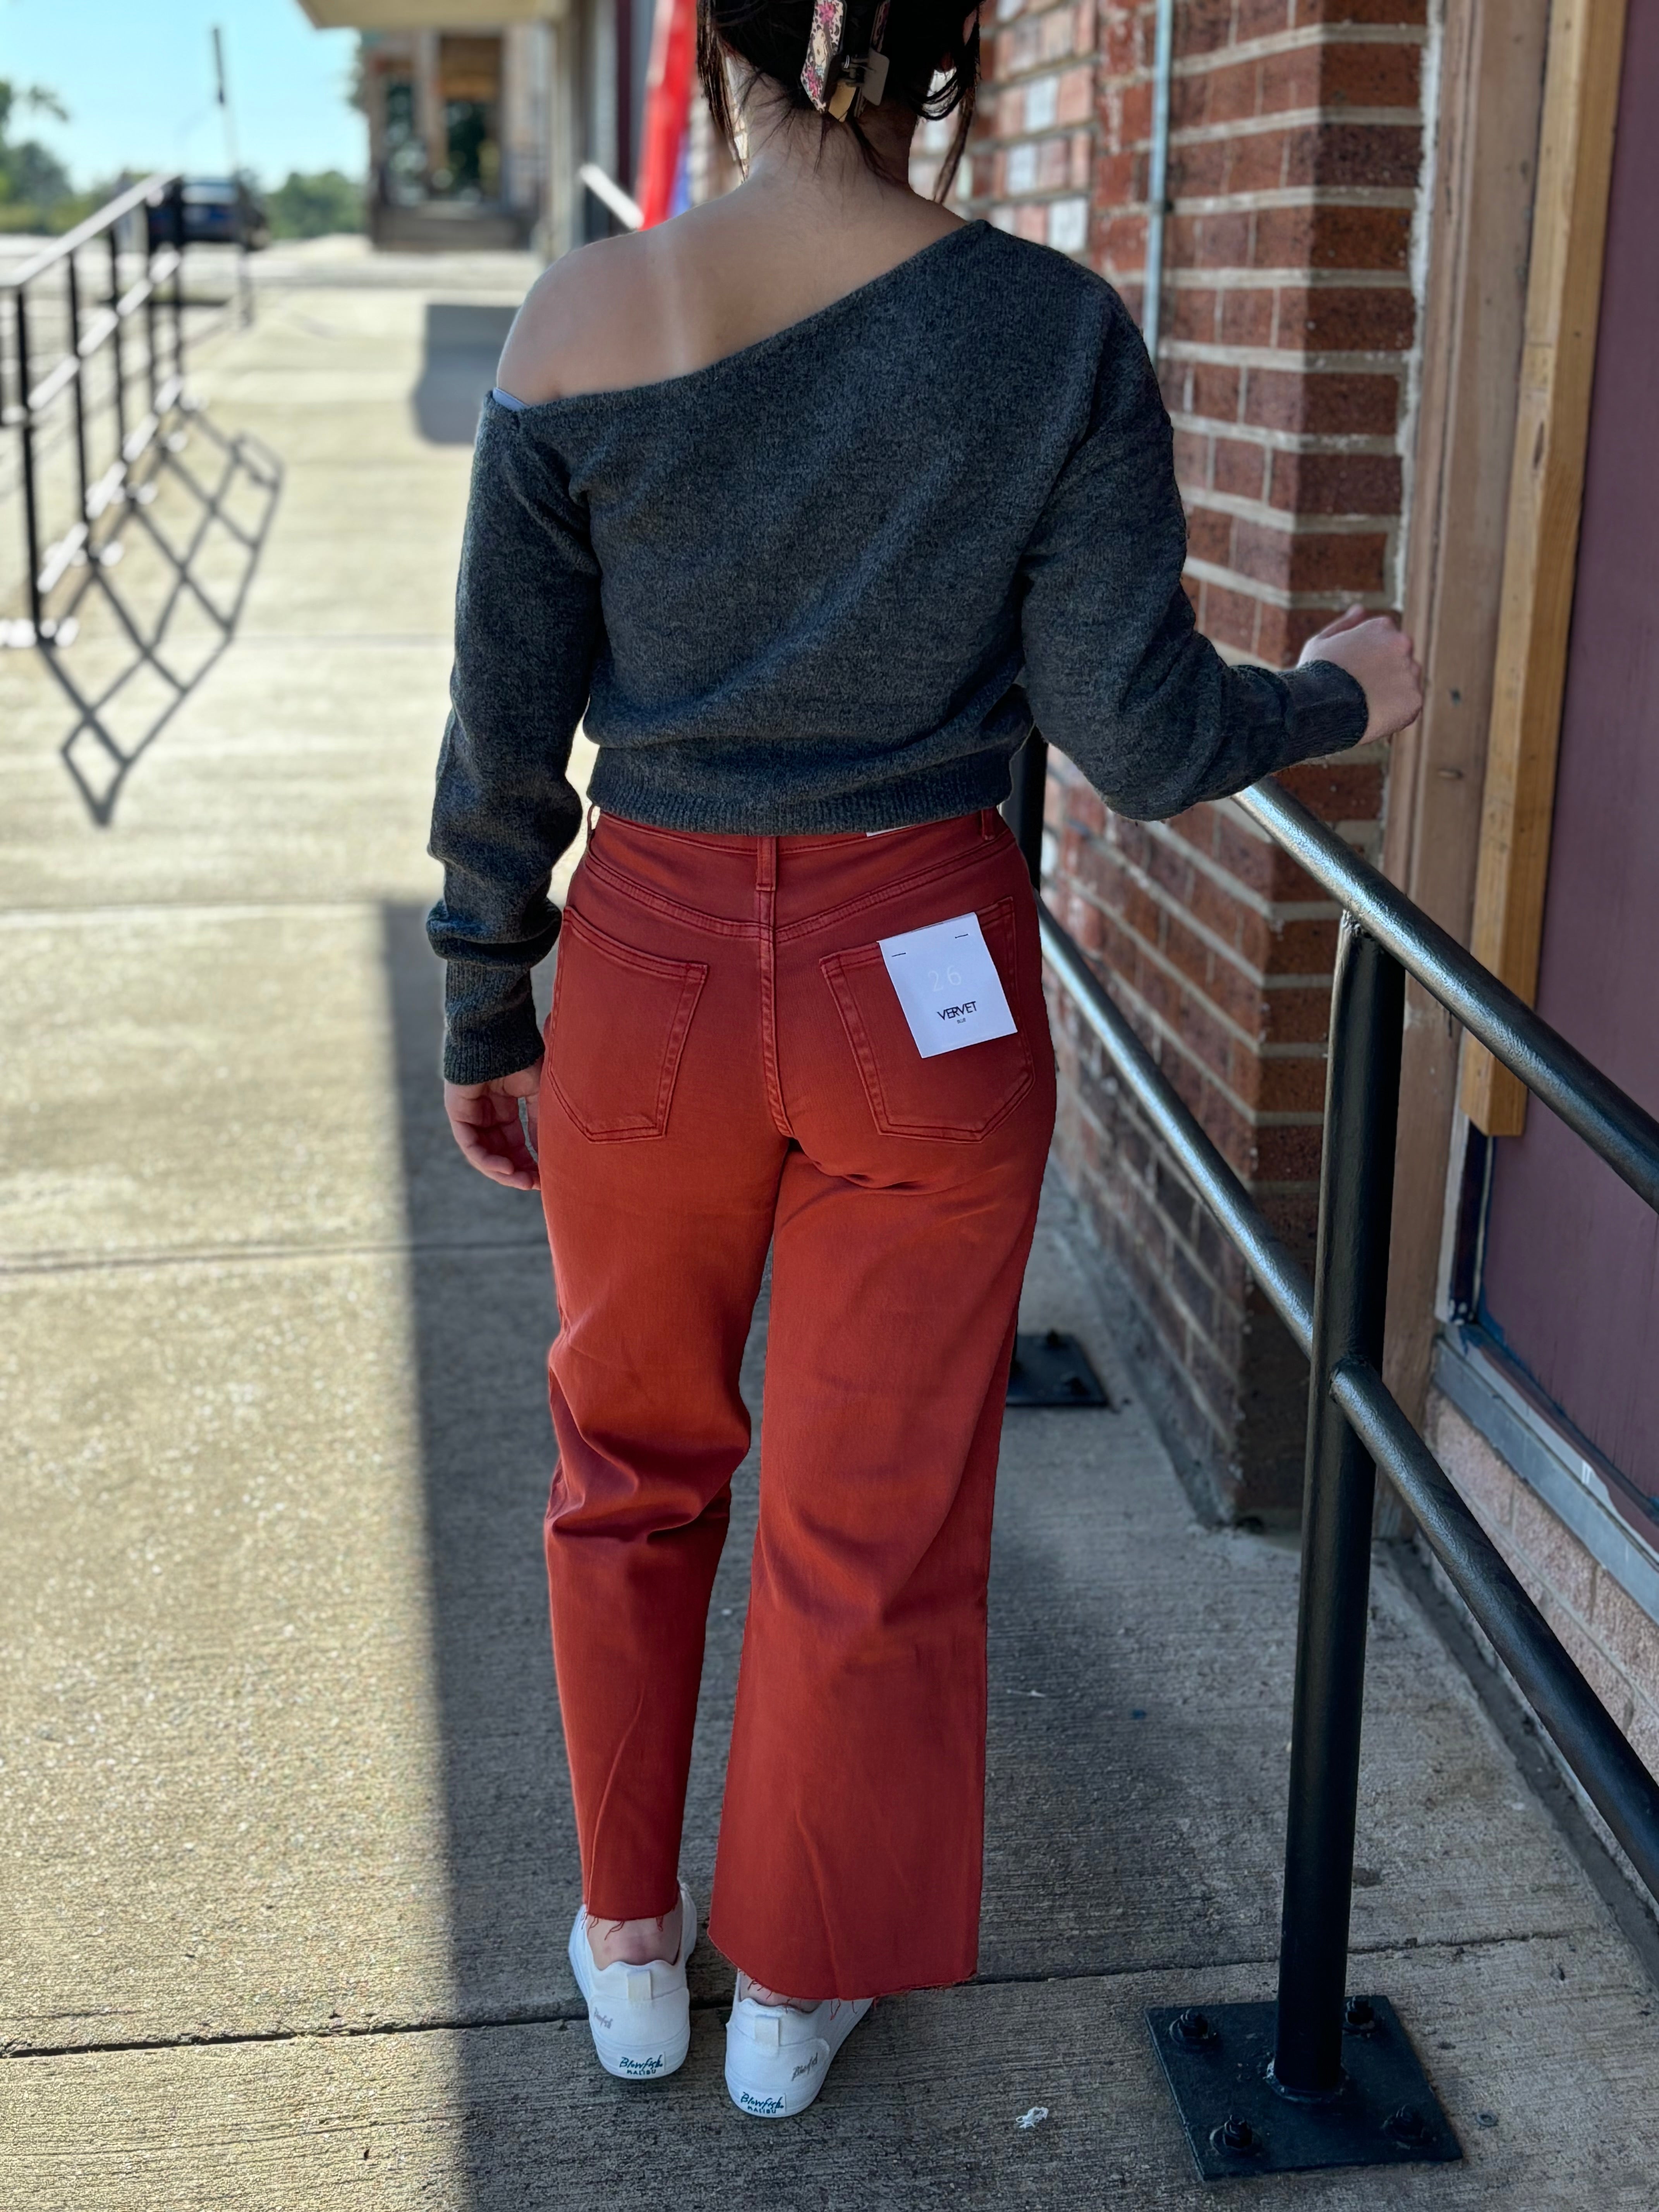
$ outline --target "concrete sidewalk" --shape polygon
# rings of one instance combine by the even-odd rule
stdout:
[[[201,366],[216,422],[261,436],[286,471],[240,635],[131,770],[108,828],[95,828],[58,756],[66,703],[31,654],[0,657],[1,940],[0,1380],[7,1601],[0,1641],[0,2207],[34,2212],[301,2212],[342,2200],[455,2212],[678,2207],[1196,2206],[1203,2202],[1157,2074],[1140,2009],[1272,1990],[1296,1567],[1285,1546],[1196,1526],[1115,1350],[1064,1194],[1052,1193],[1026,1292],[1031,1322],[1077,1328],[1111,1382],[1117,1410],[1015,1415],[1006,1437],[994,1583],[988,1874],[980,1981],[881,2005],[801,2122],[769,2129],[731,2111],[719,2081],[725,1965],[700,1952],[692,2060],[672,2082],[635,2087],[598,2073],[562,1952],[578,1884],[547,1650],[538,1534],[550,1453],[540,1366],[554,1310],[535,1202],[485,1187],[449,1146],[437,1099],[438,978],[420,933],[434,873],[422,854],[466,467],[465,392],[509,300],[458,272],[442,293],[329,281],[266,295],[258,323]],[[1354,1979],[1395,1999],[1455,2121],[1462,2166],[1241,2184],[1251,2203],[1651,2212],[1659,2197],[1659,2027],[1653,1987],[1413,1602],[1383,1567],[1376,1585]],[[706,1900],[754,1509],[750,1464],[715,1602],[684,1866]],[[118,648],[89,627],[87,665]]]

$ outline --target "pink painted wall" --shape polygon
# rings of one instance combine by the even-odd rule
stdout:
[[[1659,1114],[1659,6],[1634,5],[1629,15],[1538,1001],[1543,1015],[1650,1110]],[[1649,1496],[1659,1496],[1659,1220],[1544,1109],[1534,1103],[1523,1137],[1498,1143],[1483,1295],[1489,1323],[1540,1384],[1604,1453]],[[1654,1541],[1659,1524],[1636,1508],[1633,1516]]]

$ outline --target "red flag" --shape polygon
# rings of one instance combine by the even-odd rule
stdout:
[[[635,194],[646,228],[664,222],[669,214],[688,123],[695,55],[696,0],[656,0],[652,46],[645,96],[641,153]]]

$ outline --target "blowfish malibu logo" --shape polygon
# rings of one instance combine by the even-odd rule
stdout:
[[[662,2069],[664,2061],[661,2053],[647,2059],[639,2059],[625,2055],[619,2056],[617,2062],[620,2068],[629,2075],[647,2076],[653,2075]]]
[[[781,2096],[762,2099],[744,2089],[739,2094],[739,2104],[743,2109],[761,2115],[776,2115],[784,2112],[785,2100]]]

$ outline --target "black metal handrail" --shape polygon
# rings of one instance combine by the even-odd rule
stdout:
[[[174,173],[157,172],[132,185],[96,210],[72,229],[50,240],[34,257],[0,280],[0,289],[23,287],[46,270],[63,262],[138,208],[159,204],[161,197],[177,192],[183,180]]]
[[[0,275],[0,292],[12,295],[3,364],[3,422],[17,430],[24,543],[27,636],[14,641],[47,646],[62,640],[66,615],[50,611],[50,598],[72,566],[88,565],[100,554],[93,538],[101,520],[117,527],[132,471],[158,440],[183,394],[185,308],[182,245],[158,244],[149,211],[169,206],[174,240],[184,239],[181,177],[158,173],[121,194],[14,270]],[[67,398],[74,463],[71,504],[57,536],[50,537],[40,450],[52,410]],[[40,369],[40,332],[33,315],[43,288],[61,283],[61,337],[49,367]],[[105,290],[96,312],[88,313],[81,253],[101,245],[106,264]],[[97,398],[89,390],[94,362],[108,368],[103,455],[98,453]],[[126,343],[128,325],[143,314],[143,357]],[[161,328],[164,285],[167,329]]]
[[[1415,1516],[1426,1543],[1646,1885],[1659,1899],[1659,1783],[1648,1771],[1384,1384],[1380,1375],[1407,975],[1410,975],[1589,1146],[1649,1206],[1659,1210],[1659,1124],[1281,787],[1269,779],[1238,795],[1238,803],[1342,909],[1332,998],[1317,1242],[1312,1280],[1286,1249],[1235,1172],[1167,1081],[1068,933],[1039,897],[1042,942],[1049,965],[1127,1090],[1250,1267],[1265,1295],[1311,1364],[1279,2000],[1261,2040],[1285,2154],[1267,2156],[1261,2124],[1238,2112],[1211,2128],[1206,2102],[1214,2019],[1149,2014],[1200,2172],[1219,2174],[1254,2157],[1259,2168],[1457,2154],[1425,2080],[1389,2118],[1366,2098],[1366,2070],[1381,2069],[1379,2029],[1384,2002],[1345,1996],[1376,1469],[1383,1468]],[[1010,816],[1037,884],[1047,747],[1035,736],[1018,764]]]
[[[1358,860],[1345,842],[1276,783],[1269,779],[1239,794],[1238,803],[1449,1012],[1605,1160],[1650,1207],[1659,1211],[1659,1121],[1638,1105],[1386,879]]]
[[[186,189],[178,174],[159,173],[128,189],[12,271],[1,273],[0,297],[0,422],[16,431],[26,612],[0,619],[0,644],[38,647],[75,714],[59,750],[95,822],[110,823],[127,774],[234,635],[282,483],[281,461],[251,434],[224,435],[185,387],[185,347],[227,320],[252,319],[246,235],[238,231],[236,277],[228,298],[192,299],[185,291],[185,254],[191,243]],[[84,672],[70,653],[88,602],[106,613],[116,655],[95,654]],[[155,679],[162,704],[135,712],[129,685],[144,671]],[[137,587],[122,586],[124,556],[137,549],[148,575]],[[200,619],[189,632],[177,619],[185,608]],[[40,339],[53,326],[56,349],[47,357]],[[198,572],[212,559],[213,585]]]

